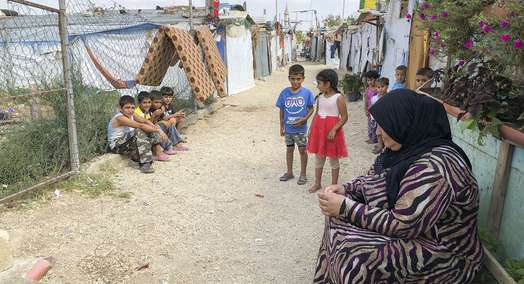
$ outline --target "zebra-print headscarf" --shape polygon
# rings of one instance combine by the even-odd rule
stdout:
[[[467,156],[461,148],[453,142],[449,122],[443,105],[428,96],[418,94],[408,89],[398,89],[390,92],[380,99],[370,108],[370,112],[381,128],[393,139],[402,145],[400,151],[392,151],[387,149],[377,157],[375,164],[375,172],[379,174],[383,171],[387,171],[386,177],[388,201],[389,208],[393,208],[400,188],[400,183],[410,165],[424,154],[430,152],[434,147],[447,145],[455,149],[463,158],[471,170],[471,164]]]

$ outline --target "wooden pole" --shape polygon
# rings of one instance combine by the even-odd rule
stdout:
[[[511,165],[514,146],[506,141],[502,141],[500,145],[496,168],[495,176],[488,216],[488,227],[491,233],[497,238],[498,238],[500,232],[500,228],[504,206],[504,202],[508,183]]]

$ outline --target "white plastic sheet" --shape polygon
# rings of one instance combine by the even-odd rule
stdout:
[[[253,64],[252,43],[251,32],[243,26],[230,26],[226,35],[226,43],[227,49],[226,53],[228,73],[228,94],[233,95],[245,91],[255,86]]]

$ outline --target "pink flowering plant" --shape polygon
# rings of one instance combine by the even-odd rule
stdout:
[[[473,116],[475,123],[483,133],[488,129],[497,137],[498,126],[502,123],[508,123],[524,132],[524,7],[521,0],[465,0],[461,1],[451,0],[429,0],[419,2],[416,12],[417,18],[430,33],[431,43],[429,51],[430,56],[447,56],[453,64],[444,72],[442,98],[446,102],[469,112]]]
[[[417,11],[418,19],[431,31],[432,37],[431,42],[432,52],[435,56],[446,55],[456,60],[462,59],[467,61],[473,58],[483,57],[507,67],[504,72],[507,76],[520,80],[524,73],[521,69],[524,65],[524,6],[520,0],[507,0],[503,1],[487,0],[466,0],[462,1],[448,0],[428,0],[420,2]],[[516,69],[519,76],[514,76]]]

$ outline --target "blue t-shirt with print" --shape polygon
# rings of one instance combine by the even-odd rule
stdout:
[[[302,133],[307,133],[307,123],[299,127],[295,127],[291,124],[298,119],[306,117],[310,108],[314,106],[315,100],[313,93],[309,90],[302,87],[297,93],[293,93],[290,87],[288,87],[281,92],[277,101],[276,106],[284,111],[285,132],[289,134]]]
[[[403,89],[405,88],[405,84],[401,82],[397,81],[392,85],[392,88],[391,86],[390,91],[398,89]]]

